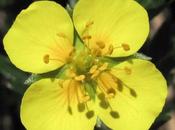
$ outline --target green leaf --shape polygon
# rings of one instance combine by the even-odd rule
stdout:
[[[11,89],[19,93],[23,94],[26,89],[26,86],[24,84],[25,79],[27,78],[27,74],[22,71],[18,69],[14,66],[11,63],[5,56],[0,55],[0,73],[4,78],[4,82],[3,84],[10,89]]]

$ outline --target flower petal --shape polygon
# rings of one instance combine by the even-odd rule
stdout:
[[[120,64],[115,66],[111,72],[114,75],[118,78],[118,90],[117,88],[116,94],[114,98],[108,99],[111,108],[105,108],[99,107],[99,112],[99,116],[103,122],[113,129],[116,130],[148,130],[151,125],[155,119],[161,111],[164,104],[167,93],[166,82],[163,76],[162,75],[155,67],[151,62],[142,60],[135,59],[133,60],[124,62]],[[130,69],[130,73],[126,72]],[[102,104],[102,101],[100,101],[100,104]],[[99,106],[99,102],[98,105]]]
[[[69,16],[65,9],[58,4],[54,2],[48,1],[38,1],[40,2],[35,2],[31,4],[28,8],[22,11],[17,17],[14,23],[11,28],[6,35],[4,39],[4,46],[7,53],[13,63],[19,68],[25,71],[36,73],[41,73],[50,71],[55,69],[63,65],[66,61],[72,48],[73,38],[73,25]]]
[[[95,126],[96,120],[95,115],[91,118],[87,118],[87,110],[85,110],[80,112],[78,108],[77,107],[77,103],[75,94],[73,91],[73,87],[69,87],[70,95],[70,103],[68,106],[68,97],[67,92],[68,94],[68,90],[67,81],[62,87],[58,84],[60,84],[61,80],[60,80],[43,79],[31,85],[27,91],[26,91],[22,101],[21,110],[21,118],[24,125],[28,130],[40,130],[38,129],[45,130],[82,130],[85,128],[88,130],[93,130],[94,124]],[[92,104],[88,103],[89,109],[92,108]]]
[[[147,13],[145,9],[139,5],[136,1],[132,0],[101,0],[99,3],[99,0],[80,0],[75,7],[73,15],[73,18],[75,26],[81,38],[86,42],[86,39],[88,39],[88,43],[90,48],[97,47],[96,43],[97,44],[101,43],[101,46],[100,46],[103,50],[103,55],[106,55],[114,57],[128,56],[136,52],[142,46],[146,39],[148,35],[149,31],[149,22]],[[111,45],[113,48],[113,52],[110,51],[111,49]],[[104,45],[105,43],[105,49],[104,47],[103,43]],[[108,49],[109,51],[110,53],[108,53]]]

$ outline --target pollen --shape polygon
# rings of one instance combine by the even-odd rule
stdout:
[[[45,56],[44,54],[43,60],[45,64],[48,64],[50,60],[50,57],[47,53]]]
[[[105,47],[105,43],[102,41],[98,41],[96,42],[97,46],[101,49],[104,49]]]
[[[115,96],[115,94],[114,93],[110,93],[105,96],[105,97],[109,99],[116,97]]]
[[[89,73],[92,74],[97,70],[98,66],[97,65],[93,65],[90,69]]]
[[[93,36],[87,35],[86,35],[82,37],[82,40],[90,40],[92,37]]]
[[[99,69],[101,71],[103,71],[107,69],[108,65],[108,63],[104,63]]]
[[[100,49],[99,48],[95,48],[93,49],[92,50],[92,54],[95,56],[101,56],[101,52],[102,53]]]
[[[76,76],[75,79],[75,80],[79,81],[83,81],[85,79],[85,75],[78,75],[80,76]]]
[[[127,44],[123,44],[121,45],[122,47],[125,51],[129,51],[130,50],[130,46]]]
[[[97,70],[92,74],[91,79],[97,78],[96,77],[101,73],[99,72],[101,71]]]
[[[80,102],[81,103],[85,103],[89,101],[90,100],[90,96],[86,95],[83,97],[82,98]]]

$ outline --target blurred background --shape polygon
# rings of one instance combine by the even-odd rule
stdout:
[[[151,130],[175,130],[175,0],[136,0],[140,3],[146,8],[149,14],[150,19],[151,31],[148,39],[144,46],[143,46],[139,52],[143,53],[150,57],[152,57],[152,61],[163,74],[167,80],[168,86],[168,97],[163,111],[156,120],[150,129]],[[4,36],[12,24],[15,18],[20,11],[25,8],[29,6],[34,0],[0,0],[0,130],[25,130],[20,121],[19,112],[20,104],[22,96],[27,87],[24,83],[27,78],[28,78],[29,74],[23,72],[13,66],[10,62],[4,50],[2,41]],[[69,4],[71,8],[76,0],[57,0],[56,2],[60,3],[61,5],[65,7]],[[102,126],[102,128],[95,128],[95,130],[106,130],[105,126]]]

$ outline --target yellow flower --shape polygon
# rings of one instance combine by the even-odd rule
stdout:
[[[21,121],[28,130],[93,130],[97,118],[103,121],[106,125],[115,130],[148,130],[150,126],[162,109],[166,96],[166,82],[162,75],[151,62],[134,58],[123,61],[120,57],[129,56],[137,52],[145,41],[149,32],[149,22],[147,14],[144,8],[139,5],[136,1],[132,0],[79,0],[73,12],[73,22],[64,8],[52,1],[43,1],[35,2],[19,14],[11,28],[4,39],[4,47],[12,63],[21,69],[25,71],[39,74],[55,70],[59,72],[55,79],[50,78],[42,79],[32,84],[25,93],[22,101],[21,110]],[[78,33],[74,33],[74,27]]]

